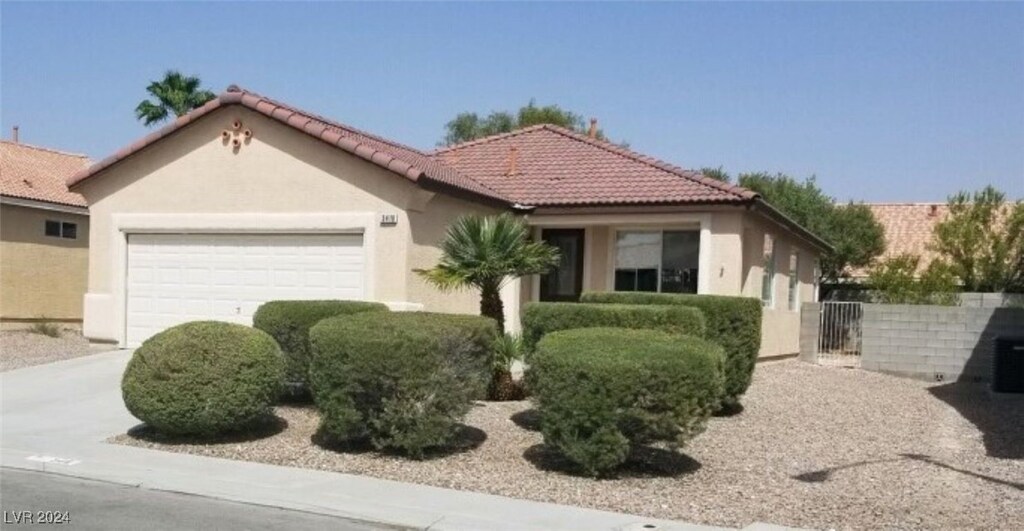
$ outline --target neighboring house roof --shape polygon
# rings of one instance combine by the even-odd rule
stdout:
[[[89,165],[89,159],[85,155],[68,153],[11,141],[0,140],[0,195],[8,197],[82,207],[87,204],[81,195],[69,191],[65,181],[71,176]]]
[[[945,219],[949,211],[946,203],[868,203],[867,206],[884,229],[886,249],[879,258],[884,259],[904,254],[909,254],[921,257],[919,267],[923,270],[937,255],[928,249],[934,228],[937,224]],[[869,274],[865,268],[851,271],[852,277],[865,277]]]
[[[71,190],[158,141],[219,108],[240,105],[395,173],[422,186],[519,209],[540,206],[730,204],[747,206],[800,235],[817,247],[828,249],[828,244],[762,201],[759,195],[751,190],[721,182],[615,145],[551,125],[539,125],[458,145],[428,153],[321,117],[232,85],[215,99],[90,167],[71,176],[67,181]]]
[[[532,206],[568,206],[591,205],[715,203],[747,203],[758,197],[753,191],[724,183],[612,144],[553,125],[539,125],[442,149],[434,153],[434,158],[456,168],[465,175],[493,189],[516,203]]]

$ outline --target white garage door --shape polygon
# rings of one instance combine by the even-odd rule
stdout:
[[[127,279],[127,345],[132,348],[156,333],[174,325],[189,321],[211,319],[251,325],[253,313],[264,301],[286,299],[364,299],[364,257],[361,235],[345,234],[132,234],[128,236]]]

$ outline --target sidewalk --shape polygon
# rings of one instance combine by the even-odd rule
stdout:
[[[1,373],[2,413],[0,420],[0,467],[42,471],[153,489],[311,512],[394,526],[401,529],[461,530],[596,529],[637,530],[708,530],[716,528],[609,512],[550,504],[359,476],[204,457],[107,444],[102,441],[139,423],[124,408],[120,394],[120,376],[130,353],[117,351]],[[748,529],[772,529],[760,523]]]

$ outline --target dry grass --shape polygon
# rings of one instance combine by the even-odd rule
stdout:
[[[417,462],[360,448],[328,448],[317,444],[317,413],[309,407],[279,407],[277,421],[262,432],[215,443],[159,440],[144,430],[114,438],[119,443],[204,455],[334,471],[716,525],[744,526],[754,521],[818,528],[1008,528],[1024,522],[1024,401],[994,401],[980,386],[929,386],[919,382],[848,369],[825,368],[789,361],[759,366],[743,412],[733,416],[713,419],[708,431],[695,439],[682,455],[652,448],[644,452],[615,479],[596,481],[573,474],[567,464],[544,447],[527,402],[483,403],[468,416],[458,447]],[[1007,420],[1001,424],[994,414],[996,404]]]

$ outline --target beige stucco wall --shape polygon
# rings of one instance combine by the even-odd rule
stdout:
[[[790,233],[748,211],[718,208],[702,212],[689,211],[675,215],[611,214],[579,218],[579,226],[586,228],[585,290],[604,291],[613,289],[610,260],[617,230],[698,227],[695,220],[702,220],[700,228],[707,228],[708,243],[701,247],[709,253],[701,261],[706,288],[704,292],[710,294],[760,298],[763,266],[762,255],[765,233],[771,233],[776,237],[777,259],[774,306],[764,309],[761,356],[773,356],[797,353],[799,348],[799,304],[794,312],[788,309],[789,254],[794,250],[800,252],[799,297],[800,301],[812,301],[814,297],[813,271],[816,254],[809,246],[800,246]],[[561,227],[573,227],[572,216],[565,216],[564,220],[555,217],[535,218],[531,222]],[[536,293],[530,281],[531,290],[524,293],[524,300],[535,300]]]
[[[811,249],[798,243],[790,234],[749,214],[744,221],[743,240],[743,295],[760,299],[764,266],[763,255],[766,234],[771,234],[775,239],[776,253],[776,270],[774,278],[774,297],[773,306],[763,308],[761,357],[797,354],[799,350],[800,304],[792,311],[788,306],[790,265],[789,260],[791,253],[796,252],[800,254],[798,276],[799,280],[798,299],[802,302],[814,301],[814,265],[818,255]]]
[[[82,316],[82,299],[85,292],[88,267],[89,218],[83,215],[4,204],[0,208],[0,320],[48,319],[61,320],[80,320]],[[72,240],[45,236],[44,228],[47,220],[77,223],[77,238]]]
[[[427,192],[405,178],[329,146],[291,128],[235,105],[218,111],[155,144],[78,187],[89,202],[92,219],[88,293],[117,298],[119,269],[117,247],[121,244],[115,216],[134,213],[196,216],[215,214],[304,214],[371,213],[375,221],[383,214],[396,214],[399,222],[394,226],[373,226],[374,239],[368,262],[372,264],[373,288],[372,299],[385,302],[418,305],[429,311],[477,312],[476,299],[469,293],[444,295],[424,285],[412,270],[433,266],[438,255],[436,247],[448,222],[462,212],[489,210],[471,202]],[[220,133],[237,118],[254,133],[252,139],[236,151],[222,142]],[[90,308],[87,304],[85,329],[89,334]],[[110,301],[115,306],[123,302]]]

